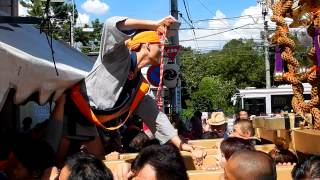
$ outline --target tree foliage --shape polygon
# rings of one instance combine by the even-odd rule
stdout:
[[[241,39],[237,40],[232,40],[225,45],[220,51],[213,51],[206,53],[195,53],[189,48],[183,48],[180,58],[181,59],[182,89],[183,102],[184,108],[192,108],[193,110],[210,111],[216,108],[221,108],[225,111],[232,112],[232,107],[230,103],[230,98],[237,88],[243,88],[249,86],[264,87],[265,83],[265,68],[263,56],[261,52],[261,45],[251,40],[246,40]]]
[[[191,109],[192,110],[211,111],[216,108],[221,108],[225,111],[230,112],[232,111],[232,107],[230,103],[230,97],[235,92],[236,88],[241,89],[251,86],[259,88],[265,88],[265,65],[263,44],[252,40],[234,39],[225,44],[221,50],[217,50],[205,53],[199,53],[195,52],[190,48],[183,48],[180,54],[181,63],[183,108]],[[298,33],[293,33],[289,36],[296,42],[295,52],[294,56],[299,60],[301,66],[310,66],[310,61],[307,57],[307,52],[312,44],[312,39],[303,32]],[[273,78],[274,58],[274,47],[271,47],[270,56],[271,82]],[[273,82],[274,85],[278,83]]]
[[[227,113],[232,113],[231,103],[230,102],[231,96],[235,93],[236,87],[235,82],[233,81],[227,81],[222,78],[218,76],[214,76],[212,77],[204,77],[199,84],[199,86],[198,90],[191,95],[191,97],[193,105],[193,109],[202,111],[211,112],[216,109],[222,109]]]
[[[74,4],[60,2],[56,2],[54,3],[50,3],[49,11],[49,15],[52,17],[50,22],[51,22],[53,38],[62,40],[66,42],[70,42],[70,29],[72,17],[73,12],[74,14],[74,25],[76,22],[76,20],[78,16],[78,11],[77,13],[76,5]],[[38,17],[43,17],[45,13],[45,11],[46,1],[38,0],[21,0],[20,3],[23,7],[25,7],[29,10],[27,11],[29,16]],[[48,32],[47,26],[45,26],[43,30]],[[74,12],[73,10],[74,7]]]
[[[93,32],[83,32],[81,27],[76,28],[75,31],[76,36],[75,37],[75,41],[80,42],[81,42],[83,46],[81,50],[84,53],[92,52],[96,52],[99,51],[100,45],[101,34],[103,26],[103,23],[100,22],[99,19],[95,19],[95,20],[91,22],[93,30]],[[89,27],[89,25],[84,25],[84,27]]]

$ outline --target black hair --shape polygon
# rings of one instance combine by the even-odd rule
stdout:
[[[313,156],[301,163],[299,163],[293,168],[292,173],[292,177],[294,180],[311,179],[315,179],[320,178],[320,157],[318,156]]]
[[[32,118],[30,117],[26,117],[25,119],[24,117],[22,124],[23,122],[23,129],[26,130],[30,129],[32,122]]]
[[[166,145],[152,145],[145,148],[141,150],[139,154],[133,162],[131,168],[136,174],[138,172],[147,164],[151,165],[155,170],[156,172],[156,178],[159,180],[187,180],[188,176],[186,172],[186,168],[183,161],[182,157],[178,148],[170,144]]]
[[[54,166],[55,162],[55,155],[54,151],[50,145],[46,142],[43,140],[34,140],[28,137],[18,137],[18,138],[16,142],[13,146],[13,153],[17,159],[21,162],[24,167],[28,170],[29,174],[33,174],[38,177],[42,175],[45,169]]]
[[[201,112],[197,110],[198,111],[195,111],[193,115],[196,117],[201,118],[202,114]]]
[[[251,140],[248,140],[236,137],[229,137],[221,142],[220,149],[223,154],[224,155],[226,160],[227,160],[236,152],[244,150],[255,150],[255,148],[250,141]]]
[[[130,151],[133,152],[138,152],[142,149],[144,144],[149,141],[149,137],[143,132],[140,132],[130,141],[128,146]]]
[[[277,146],[268,153],[271,157],[272,157],[276,164],[281,163],[289,163],[287,162],[293,163],[297,163],[297,159],[296,155],[292,153],[289,149],[289,145],[284,138],[278,137],[275,141],[275,145]]]
[[[69,180],[113,180],[113,176],[111,172],[105,165],[102,161],[98,159],[94,156],[90,154],[84,153],[76,153],[68,158],[65,164],[70,171],[70,175],[68,179]]]

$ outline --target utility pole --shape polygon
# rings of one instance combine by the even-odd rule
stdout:
[[[178,20],[178,16],[179,14],[177,0],[170,0],[171,2],[170,14],[176,19]],[[176,35],[172,37],[171,36],[171,41],[173,45],[179,45],[179,35],[177,32]],[[178,61],[176,61],[178,65],[179,64],[181,63],[179,62],[178,64]]]
[[[11,0],[11,16],[18,16],[18,2],[19,4],[18,0]]]
[[[265,62],[266,80],[266,88],[271,88],[271,84],[270,69],[269,50],[268,33],[268,20],[267,22],[266,17],[268,14],[268,1],[266,0],[260,0],[260,3],[262,7],[262,12],[264,24],[264,48]]]
[[[171,103],[172,105],[172,111],[178,113],[180,113],[181,109],[181,81],[179,77],[178,80],[176,88],[170,92],[172,99]],[[177,0],[170,0],[170,14],[175,18],[178,20],[179,13],[178,8]],[[170,43],[171,41],[172,45],[179,45],[179,37],[178,30],[176,30],[177,32],[174,36],[170,38]],[[179,68],[180,66],[180,60],[179,56],[176,56],[175,63]]]

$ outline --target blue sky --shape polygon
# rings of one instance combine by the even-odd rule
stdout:
[[[257,0],[182,0],[178,0],[178,9],[184,18],[180,18],[181,26],[179,31],[180,45],[187,46],[203,51],[215,49],[221,49],[223,45],[232,39],[250,39],[261,40],[260,32],[263,28],[263,23],[261,13],[261,7],[257,4]],[[79,13],[79,17],[77,21],[77,26],[82,26],[89,23],[97,18],[99,18],[101,22],[112,16],[126,16],[134,18],[158,20],[170,14],[170,0],[91,0],[73,0],[76,4]],[[188,20],[184,5],[183,1],[185,1],[189,11],[189,16],[193,23],[192,25]],[[26,10],[20,7],[18,14],[25,15]],[[211,19],[213,18],[216,20],[204,21],[196,21],[203,19]],[[240,18],[231,18],[237,16],[245,16]],[[71,4],[72,0],[64,0]],[[197,29],[191,30],[192,26]],[[270,28],[272,25],[270,22]]]
[[[75,0],[76,5],[79,12],[88,14],[90,16],[90,20],[97,18],[103,20],[111,16],[119,15],[145,19],[159,19],[169,14],[170,0],[135,0],[137,1],[129,0]],[[239,16],[243,10],[251,6],[255,6],[257,4],[256,0],[186,0],[186,2],[189,6],[190,12],[192,19],[201,19],[212,18],[217,10],[221,11],[228,17]],[[88,13],[85,9],[81,7],[86,1],[92,1],[92,7],[95,2],[99,1],[105,4],[110,8],[104,13],[99,15],[92,13]],[[182,0],[178,0],[179,10],[183,15],[185,12]]]
[[[262,26],[261,9],[256,0],[185,0],[187,8],[189,9],[189,16],[194,23],[193,26],[197,28],[210,28],[210,30],[194,30],[189,29],[179,31],[180,40],[188,40],[180,42],[182,45],[201,50],[221,49],[225,43],[231,39],[246,38],[259,39]],[[114,16],[125,16],[142,19],[150,19],[157,20],[170,14],[170,0],[97,0],[75,0],[78,10],[80,14],[79,23],[86,23],[98,18],[103,22],[109,17]],[[180,18],[179,20],[182,24],[180,28],[190,28],[190,22],[186,23],[187,15],[184,6],[183,0],[178,0],[178,9],[184,18],[184,19]],[[252,29],[249,30],[239,29],[230,32],[220,33],[228,28],[231,29],[244,25]],[[241,19],[223,19],[225,18],[238,16],[242,16],[245,15],[252,15],[253,18],[248,17]],[[214,18],[222,19],[218,21],[206,21],[198,22],[195,20],[206,19],[211,19]],[[216,33],[218,34],[207,38],[201,38],[201,37],[202,37]],[[200,38],[201,40],[194,41],[189,39]],[[253,25],[252,23],[256,21]]]

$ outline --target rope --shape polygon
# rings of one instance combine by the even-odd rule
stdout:
[[[51,23],[49,13],[50,0],[47,0],[46,3],[45,10],[44,14],[42,18],[42,22],[40,26],[40,35],[43,32],[44,32],[49,46],[50,47],[52,60],[54,64],[55,71],[57,76],[59,76],[59,74],[56,65],[54,53],[53,46],[53,40],[52,31],[53,31],[51,27]],[[45,25],[46,25],[47,21],[48,23],[47,32],[43,31]],[[49,38],[48,36],[50,36],[50,40]]]
[[[275,34],[272,38],[272,42],[278,46],[281,52],[281,58],[278,53],[278,60],[282,59],[282,60],[287,62],[288,72],[282,74],[280,66],[277,67],[276,72],[279,76],[275,76],[276,80],[284,80],[292,84],[293,91],[292,106],[295,112],[300,115],[304,118],[306,113],[311,113],[313,117],[314,121],[314,129],[320,129],[320,113],[319,106],[320,102],[319,93],[320,85],[319,87],[320,73],[320,48],[319,44],[320,24],[320,16],[318,16],[318,13],[313,13],[313,23],[311,23],[307,29],[308,35],[314,38],[313,45],[314,47],[310,50],[308,54],[309,58],[313,61],[313,66],[309,68],[306,72],[298,72],[299,64],[298,60],[293,57],[295,47],[295,43],[289,36],[289,29],[284,18],[288,16],[288,12],[292,11],[293,0],[280,0],[274,4],[272,8],[273,12],[273,16],[271,18],[272,21],[276,22],[277,26]],[[308,103],[304,101],[303,93],[304,89],[303,90],[302,82],[307,80],[312,86],[311,93],[311,99]],[[312,12],[312,8],[308,8],[307,11]],[[302,3],[300,6],[303,7]],[[278,66],[280,63],[278,61]]]
[[[166,28],[165,31],[162,33],[160,38],[161,42],[161,49],[160,66],[160,80],[157,90],[156,98],[158,107],[161,112],[163,109],[163,102],[161,93],[163,86],[163,77],[164,61],[164,49],[166,37]]]

